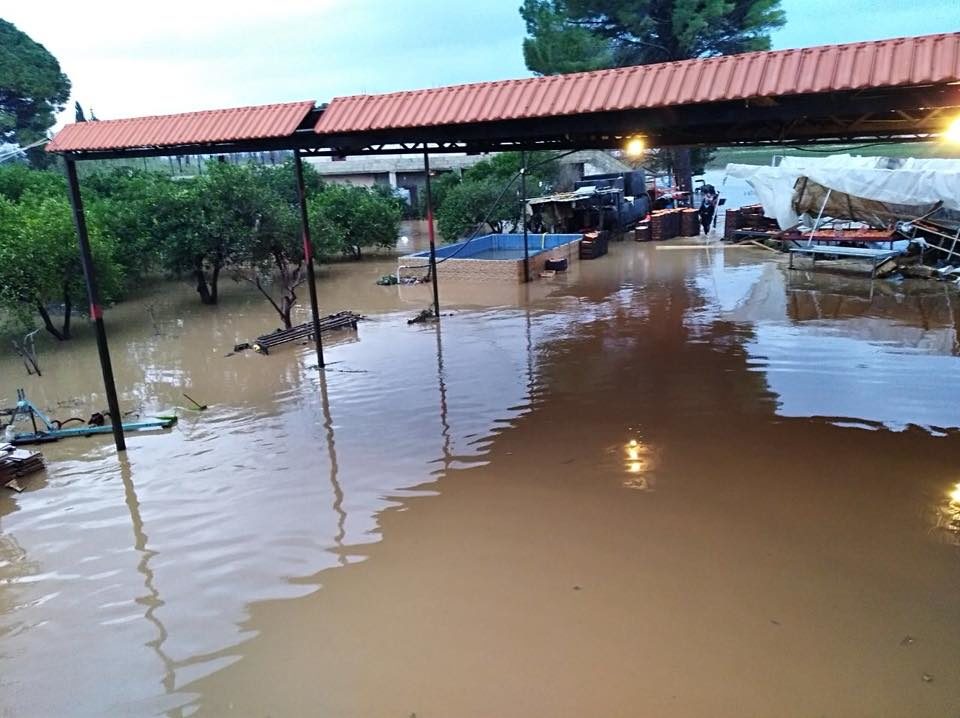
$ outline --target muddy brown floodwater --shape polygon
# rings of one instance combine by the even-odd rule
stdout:
[[[184,412],[177,428],[155,435],[130,435],[128,455],[117,458],[108,436],[44,446],[50,469],[21,493],[0,495],[0,716],[315,716],[357,718],[657,716],[956,716],[960,710],[960,401],[960,297],[939,284],[901,285],[787,271],[773,254],[760,250],[659,250],[629,243],[613,245],[610,255],[531,286],[445,284],[441,328],[405,323],[429,302],[429,286],[378,287],[372,282],[396,264],[383,259],[323,268],[319,289],[324,310],[361,310],[369,320],[328,342],[329,369],[320,378],[309,346],[228,356],[234,344],[276,326],[266,305],[242,286],[225,286],[222,307],[201,308],[187,286],[164,285],[107,313],[122,407],[147,414],[182,404],[183,390],[211,407],[203,413]],[[41,346],[42,379],[31,377],[8,355],[0,363],[0,403],[10,403],[18,386],[57,416],[86,415],[105,406],[92,336],[85,328],[70,346]]]

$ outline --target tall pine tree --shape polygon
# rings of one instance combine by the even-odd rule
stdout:
[[[770,32],[786,24],[779,0],[525,0],[520,12],[528,28],[523,48],[527,68],[538,74],[544,75],[672,61],[770,49]],[[675,172],[682,186],[690,190],[690,152],[674,150],[670,154]],[[703,152],[698,152],[700,163],[695,156],[692,164],[702,164]]]
[[[52,54],[9,22],[0,18],[0,141],[27,146],[43,139],[47,130],[55,123],[55,114],[63,109],[70,93],[70,83]],[[44,164],[48,159],[41,148],[35,148],[27,153],[33,163]]]

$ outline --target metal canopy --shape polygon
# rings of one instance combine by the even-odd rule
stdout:
[[[843,141],[924,140],[942,131],[951,115],[960,110],[960,32],[919,37],[702,59],[559,76],[455,86],[412,92],[338,98],[316,109],[311,102],[71,125],[64,128],[47,148],[78,160],[299,149],[310,155],[345,155],[464,152],[619,147],[625,138],[640,133],[650,146],[809,144]]]
[[[208,145],[266,140],[289,137],[303,124],[314,108],[314,101],[309,100],[300,102],[254,106],[138,118],[75,123],[67,126],[50,142],[47,149],[51,152],[76,152],[106,150],[131,150],[145,147],[166,148],[203,144]]]
[[[629,136],[642,134],[650,145],[749,145],[830,142],[844,140],[923,140],[941,131],[950,112],[960,109],[960,32],[915,38],[713,58],[554,77],[459,86],[409,93],[336,99],[328,106],[315,107],[313,101],[68,125],[47,145],[47,151],[64,155],[69,190],[111,417],[115,420],[120,414],[75,164],[78,160],[293,150],[305,257],[313,257],[302,175],[301,155],[389,154],[423,152],[426,174],[435,314],[440,318],[429,184],[429,153],[517,150],[532,150],[618,147]],[[312,319],[319,369],[324,365],[312,261],[308,262]],[[122,424],[114,421],[112,428],[118,452],[126,449]],[[521,176],[523,202],[526,198],[525,172]]]

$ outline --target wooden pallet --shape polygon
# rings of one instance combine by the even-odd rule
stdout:
[[[10,444],[0,445],[0,485],[18,491],[23,490],[17,480],[32,474],[44,470],[44,463],[42,454],[21,449],[17,449]]]
[[[251,345],[254,350],[263,354],[268,354],[272,348],[294,341],[307,339],[313,337],[313,326],[311,321],[286,329],[280,330],[261,336]],[[358,321],[362,319],[361,315],[348,311],[343,311],[323,318],[320,322],[320,331],[322,336],[326,332],[348,328],[356,329]]]

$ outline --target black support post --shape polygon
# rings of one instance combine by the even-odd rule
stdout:
[[[108,345],[103,319],[103,312],[99,302],[99,295],[83,207],[74,159],[65,158],[66,173],[68,184],[68,189],[79,246],[86,286],[91,320],[95,323],[98,350],[114,440],[117,451],[126,451],[125,440]]]
[[[440,317],[439,292],[436,256],[434,222],[433,216],[430,173],[429,158],[429,154],[424,152],[425,191],[426,193],[426,207],[430,253],[429,262],[431,281],[433,290],[434,312],[436,320],[439,321]]]
[[[521,220],[523,224],[524,268],[524,282],[530,282],[528,234],[528,225],[526,215],[527,192],[526,187],[527,163],[527,152],[522,150],[521,155],[522,159],[521,176]]]
[[[317,294],[315,280],[313,247],[310,232],[306,195],[301,156],[299,150],[294,150],[294,163],[302,232],[304,257],[307,273],[307,279],[311,308],[312,322],[318,366],[321,371],[325,365],[323,350]]]

